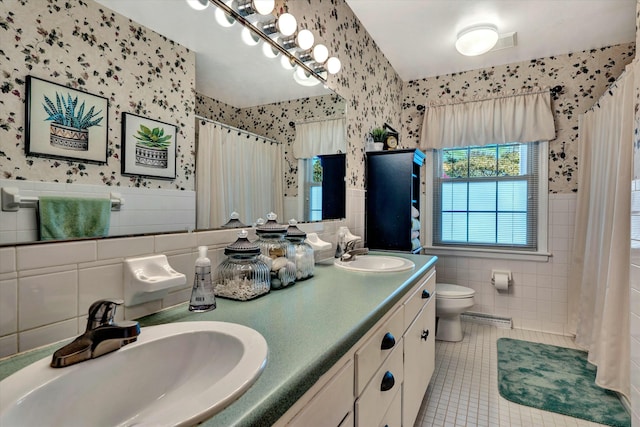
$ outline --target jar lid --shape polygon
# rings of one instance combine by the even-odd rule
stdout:
[[[231,213],[229,221],[221,226],[223,228],[236,228],[245,227],[246,225],[242,223],[239,219],[239,214],[235,211]]]
[[[227,246],[224,251],[225,255],[237,255],[241,254],[248,255],[260,255],[260,248],[255,244],[249,241],[247,237],[249,233],[245,230],[238,231],[238,239],[233,243]]]
[[[286,237],[301,238],[305,238],[307,235],[304,231],[300,230],[297,226],[297,222],[295,219],[291,219],[290,221],[289,219],[289,225],[287,229],[287,232]]]
[[[287,229],[285,225],[277,223],[276,218],[277,220],[277,215],[272,212],[267,215],[267,222],[262,225],[256,226],[256,232],[259,234],[280,233],[281,234],[285,233]]]

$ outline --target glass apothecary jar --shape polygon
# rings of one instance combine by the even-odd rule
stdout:
[[[285,238],[293,244],[296,270],[296,281],[301,281],[313,276],[315,266],[314,251],[312,247],[305,242],[306,237],[306,233],[297,227],[297,221],[291,218]]]
[[[214,277],[214,294],[220,297],[244,301],[252,299],[270,292],[270,275],[269,266],[259,259],[261,249],[255,244],[250,242],[247,238],[248,234],[246,230],[240,230],[237,241],[225,248],[225,254],[228,258],[221,263],[216,269]]]
[[[277,215],[273,213],[269,213],[265,223],[256,227],[256,233],[259,239],[254,243],[260,248],[261,254],[258,258],[266,263],[270,269],[271,285],[271,289],[276,290],[294,284],[296,275],[295,258],[292,245],[285,237],[288,226],[277,223]]]

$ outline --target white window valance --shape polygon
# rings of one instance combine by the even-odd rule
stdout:
[[[301,123],[296,124],[296,135],[293,147],[293,154],[296,159],[310,158],[319,155],[342,153],[346,153],[346,122],[344,118]]]
[[[489,99],[436,106],[427,106],[425,110],[421,134],[420,148],[425,150],[489,144],[516,142],[524,143],[544,140],[548,141],[556,138],[549,91],[532,93],[521,93]]]

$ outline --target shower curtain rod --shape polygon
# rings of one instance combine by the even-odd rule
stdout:
[[[297,126],[295,125],[312,123],[325,121],[336,120],[345,119],[345,117],[328,117],[324,118],[315,118],[304,120],[294,121],[290,121],[289,124],[292,127]]]
[[[274,139],[270,138],[251,132],[232,126],[216,121],[210,119],[199,115],[195,115],[196,119],[205,121],[210,123],[219,125],[224,128],[226,128],[233,131],[237,131],[244,134],[254,137],[263,139],[271,143],[280,144],[280,142]]]

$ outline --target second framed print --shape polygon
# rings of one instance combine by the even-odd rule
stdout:
[[[107,98],[74,89],[28,75],[26,81],[26,103],[25,150],[28,155],[103,164],[107,162],[108,126],[108,102]]]
[[[176,157],[177,135],[178,130],[177,126],[129,113],[122,113],[122,154],[121,158],[123,175],[173,180],[176,176]]]

